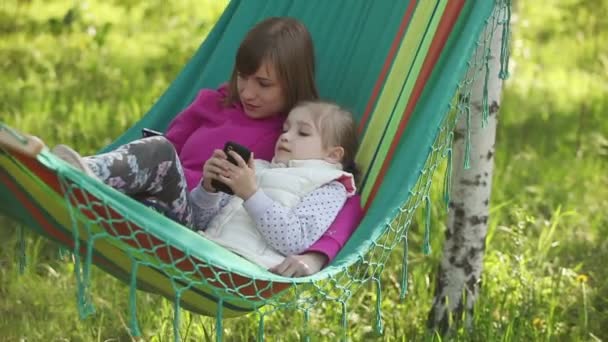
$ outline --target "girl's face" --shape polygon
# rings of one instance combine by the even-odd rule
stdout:
[[[283,126],[283,132],[276,143],[274,159],[275,162],[286,163],[291,160],[321,159],[330,162],[340,162],[334,159],[334,148],[324,148],[321,134],[317,128],[309,109],[302,107],[295,107],[289,114]]]
[[[237,86],[239,97],[245,112],[250,118],[259,119],[270,117],[283,111],[286,104],[285,95],[275,68],[271,63],[264,61],[256,72],[250,75],[237,74]]]

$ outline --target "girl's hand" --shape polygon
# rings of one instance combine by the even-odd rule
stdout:
[[[239,154],[234,151],[230,151],[231,156],[237,161],[237,166],[228,162],[227,175],[220,175],[218,179],[230,187],[235,195],[245,200],[249,199],[257,190],[257,185],[255,173],[254,157],[252,153],[248,163],[245,162]]]
[[[328,260],[327,256],[323,254],[315,252],[311,252],[299,255],[290,255],[285,258],[282,263],[269,269],[270,272],[287,277],[299,277],[308,276],[316,273],[322,269],[322,268]]]
[[[211,184],[213,179],[219,179],[219,175],[222,174],[227,175],[228,164],[230,164],[227,160],[226,154],[220,149],[216,149],[213,153],[211,158],[206,161],[203,167],[203,180],[202,185],[206,192],[218,192]]]

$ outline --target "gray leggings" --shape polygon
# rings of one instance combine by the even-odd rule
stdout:
[[[86,163],[99,179],[108,185],[136,199],[152,205],[158,210],[187,227],[192,225],[192,208],[190,204],[186,180],[182,167],[172,143],[162,136],[155,136],[134,141],[124,145],[111,152],[84,158]]]

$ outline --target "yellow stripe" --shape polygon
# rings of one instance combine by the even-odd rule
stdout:
[[[425,29],[433,12],[435,5],[433,1],[420,1],[417,6],[412,15],[411,22],[405,34],[375,107],[372,113],[370,122],[361,141],[360,147],[356,157],[357,164],[361,171],[362,175],[361,180],[368,173],[390,117],[393,112],[393,108],[399,97],[404,83],[407,81],[408,72],[412,66],[416,53],[417,49],[424,37]],[[415,74],[410,73],[409,77],[416,76]]]
[[[364,206],[368,198],[380,171],[384,163],[390,147],[393,143],[397,130],[402,119],[413,89],[415,85],[427,55],[430,46],[432,42],[443,13],[447,4],[447,0],[441,0],[435,9],[435,5],[427,5],[431,2],[425,2],[424,11],[424,21],[417,22],[416,29],[421,31],[424,36],[418,53],[415,57],[412,67],[410,77],[405,81],[405,85],[397,101],[395,109],[396,115],[393,116],[388,123],[385,135],[380,144],[375,161],[367,171],[369,172],[367,181],[362,191],[362,202]]]

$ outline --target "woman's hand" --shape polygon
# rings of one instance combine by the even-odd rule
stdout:
[[[234,151],[228,151],[237,163],[236,165],[228,163],[227,169],[225,173],[219,175],[218,179],[230,187],[235,195],[245,200],[249,199],[257,190],[257,184],[255,174],[255,168],[253,152],[247,164],[240,155]]]
[[[212,179],[219,179],[219,175],[222,174],[227,175],[227,168],[229,163],[226,155],[222,150],[216,149],[213,153],[211,158],[206,161],[203,167],[203,180],[202,185],[206,192],[214,192],[218,191],[211,185]]]
[[[283,262],[269,269],[270,272],[287,277],[299,277],[308,276],[316,273],[321,270],[328,260],[327,256],[323,254],[315,252],[310,252],[299,255],[291,255],[286,257]]]

